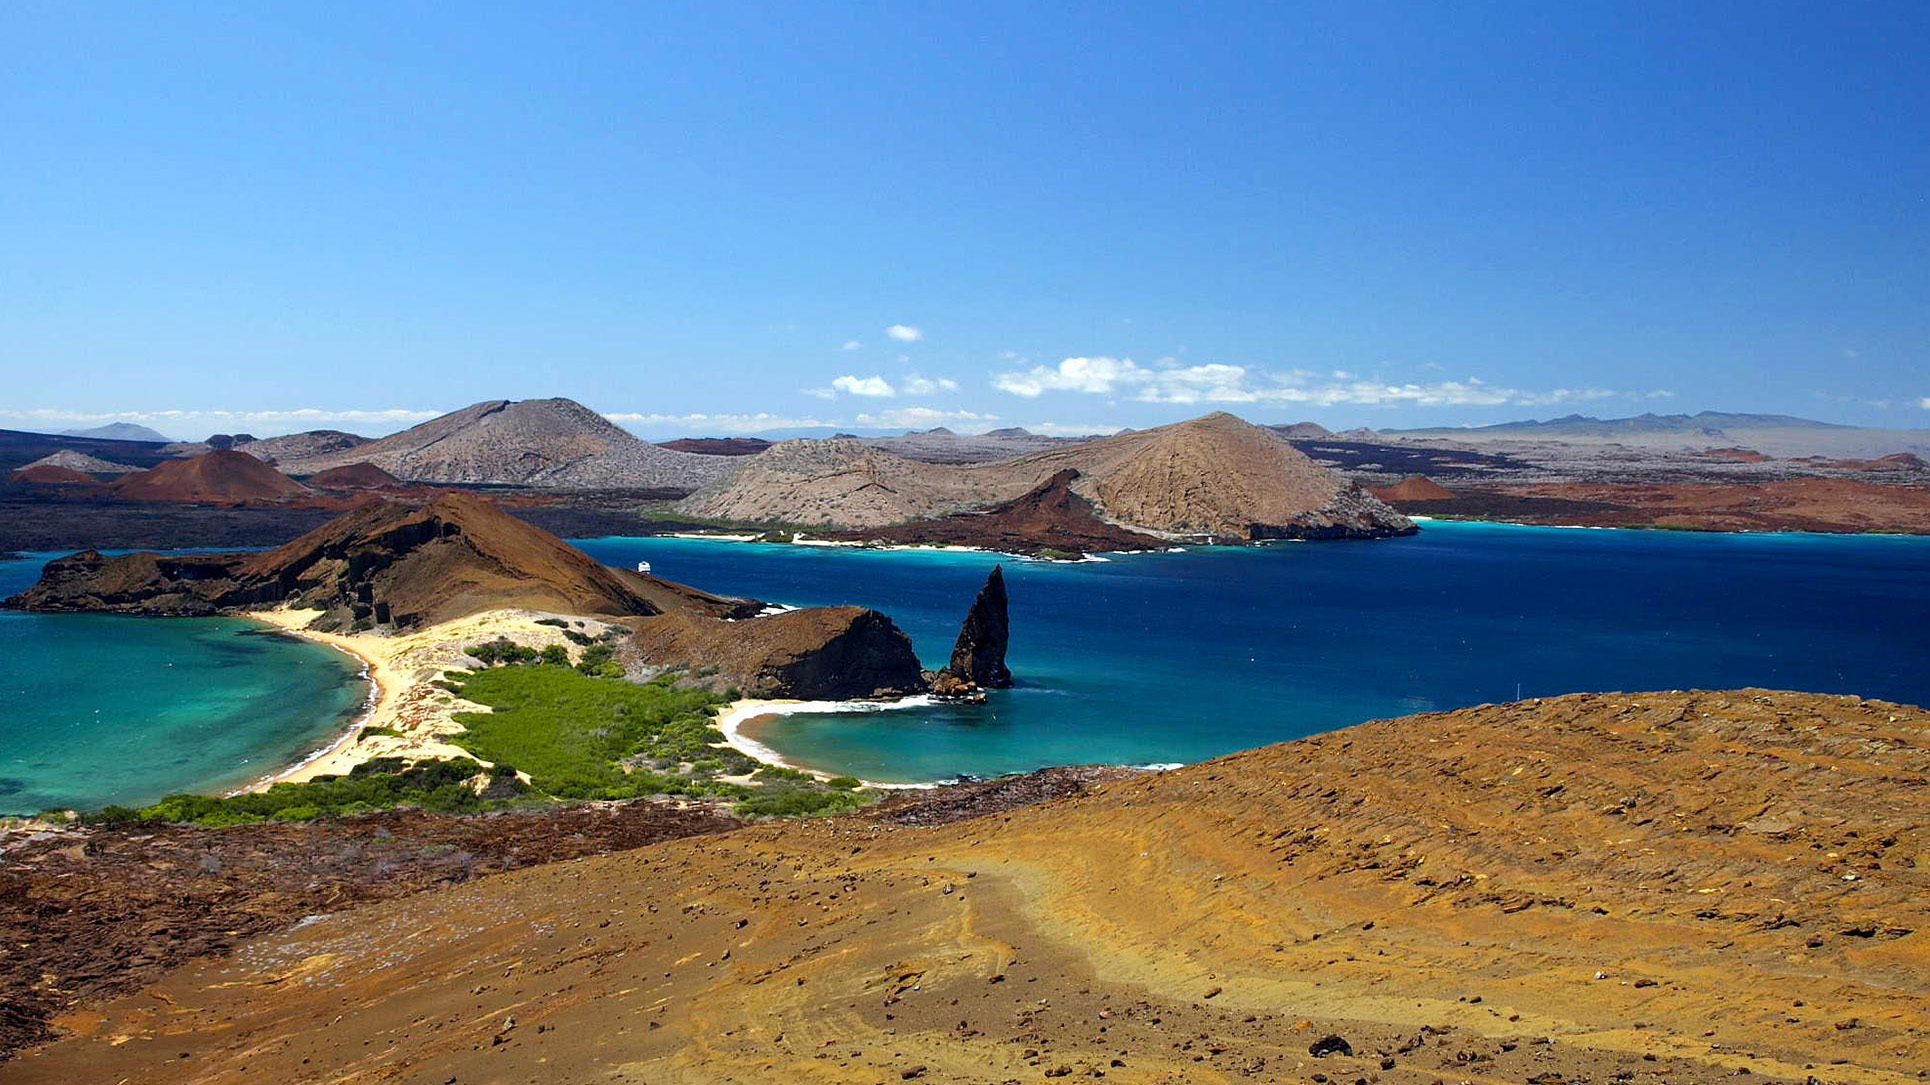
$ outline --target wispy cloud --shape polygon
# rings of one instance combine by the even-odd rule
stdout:
[[[904,395],[928,395],[943,392],[956,392],[959,387],[956,381],[945,378],[928,378],[915,374],[900,383],[900,389]]]
[[[1023,427],[1034,434],[1057,437],[1070,436],[1104,435],[1118,432],[1122,427],[1114,425],[1082,424],[1070,424],[1050,422],[1029,423]]]
[[[1930,396],[1922,397],[1918,402],[1918,406],[1923,409],[1930,410]]]
[[[832,380],[832,389],[854,395],[869,397],[890,397],[896,394],[895,388],[884,378],[879,376],[861,377],[850,375],[842,375]]]
[[[897,407],[871,413],[860,413],[855,417],[858,424],[868,426],[901,427],[913,429],[941,426],[983,430],[998,421],[998,416],[962,410],[945,410],[927,407]]]
[[[1053,365],[995,374],[992,385],[1002,391],[1031,399],[1053,391],[1128,397],[1139,402],[1189,405],[1215,403],[1287,403],[1317,406],[1347,405],[1478,406],[1548,406],[1617,397],[1626,394],[1596,387],[1529,390],[1488,384],[1478,379],[1416,383],[1393,383],[1361,378],[1339,369],[1324,377],[1300,369],[1276,377],[1235,365],[1215,363],[1183,366],[1169,359],[1144,367],[1130,358],[1072,357]]]
[[[659,429],[672,428],[693,432],[734,434],[751,433],[777,429],[827,427],[836,426],[838,422],[764,412],[740,414],[730,413],[695,413],[681,414],[616,412],[604,415],[612,421],[641,428]]]
[[[885,334],[891,339],[903,342],[917,342],[924,338],[922,330],[917,327],[903,324],[893,324],[885,329]]]
[[[845,341],[839,349],[846,352],[855,351],[861,349],[863,345],[862,342],[854,339]]]
[[[175,408],[156,410],[94,411],[60,408],[0,409],[0,419],[16,420],[28,428],[47,426],[88,427],[114,422],[128,422],[151,426],[184,437],[198,438],[215,431],[282,431],[339,426],[375,426],[379,428],[406,426],[446,413],[442,410],[393,408],[379,409],[310,408],[284,409]]]

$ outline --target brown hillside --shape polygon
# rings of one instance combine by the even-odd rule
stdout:
[[[45,485],[92,485],[97,481],[93,476],[73,469],[53,464],[40,463],[27,466],[13,472],[11,476],[13,481]]]
[[[885,614],[855,605],[800,609],[730,621],[686,611],[641,620],[634,644],[644,659],[656,665],[679,665],[716,672],[722,685],[733,686],[750,696],[826,700],[902,696],[925,691],[926,685],[910,639]]]
[[[1099,518],[1091,501],[1072,491],[1079,472],[1066,468],[1018,498],[980,510],[892,526],[837,533],[833,537],[847,540],[905,545],[961,545],[1010,553],[1033,554],[1049,551],[1065,554],[1156,549],[1166,547],[1167,540],[1113,525]]]
[[[1413,475],[1390,487],[1370,488],[1369,492],[1385,502],[1422,502],[1454,499],[1456,494],[1423,475]]]
[[[285,603],[323,610],[317,628],[340,629],[361,621],[404,627],[426,626],[494,608],[523,607],[569,614],[624,617],[688,608],[717,615],[739,613],[747,604],[644,575],[604,566],[551,534],[514,517],[483,498],[460,492],[444,494],[422,508],[374,500],[274,550],[242,554],[132,554],[108,558],[92,550],[48,563],[38,584],[7,603],[24,609],[186,615],[234,612]]]
[[[400,489],[403,485],[395,476],[372,464],[361,462],[325,470],[307,478],[309,486],[328,489],[371,490]]]
[[[463,484],[513,484],[555,489],[671,487],[687,491],[726,475],[740,462],[737,458],[693,455],[653,446],[579,403],[559,398],[517,401],[484,401],[382,438],[333,451],[298,457],[293,451],[278,457],[284,469],[309,472],[361,462],[373,463],[403,480]]]
[[[107,485],[106,492],[126,500],[238,504],[252,502],[276,502],[304,496],[309,492],[304,486],[248,454],[231,450],[218,450],[187,459],[165,461],[147,470],[124,476]]]
[[[1101,786],[1084,795],[928,829],[877,816],[776,823],[530,870],[325,916],[166,977],[152,989],[64,1020],[70,1038],[7,1066],[11,1082],[759,1081],[1000,1083],[1101,1077],[1129,1083],[1725,1083],[1747,1080],[1905,1085],[1930,1061],[1930,718],[1922,709],[1851,698],[1750,690],[1574,696],[1390,720]]]
[[[1279,434],[1222,412],[1190,421],[1057,447],[990,464],[952,465],[909,460],[849,439],[782,441],[721,482],[687,499],[680,508],[692,515],[737,521],[818,524],[864,529],[934,518],[1014,500],[1063,470],[1079,472],[1073,490],[1092,501],[1102,517],[1124,527],[1181,535],[1207,534],[1235,540],[1369,536],[1409,533],[1414,525],[1369,494],[1310,460]]]

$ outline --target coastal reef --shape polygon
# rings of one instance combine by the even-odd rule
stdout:
[[[1930,758],[1924,709],[1851,697],[1741,690],[1578,695],[1406,717],[1121,780],[991,816],[928,823],[876,813],[749,825],[558,865],[535,866],[350,909],[311,904],[315,918],[60,1018],[61,1039],[7,1065],[12,1083],[137,1080],[161,1085],[234,1081],[809,1081],[825,1083],[1038,1081],[1487,1083],[1816,1081],[1903,1085],[1930,1063]],[[164,878],[193,879],[214,842],[177,839]],[[504,840],[524,830],[507,816],[487,823]],[[50,861],[65,870],[85,858],[73,848]]]

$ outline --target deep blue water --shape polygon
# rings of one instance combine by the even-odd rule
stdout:
[[[1023,684],[980,707],[937,707],[878,713],[781,717],[755,729],[756,736],[796,762],[879,780],[926,780],[1080,762],[1181,763],[1380,717],[1563,692],[1759,686],[1850,693],[1916,703],[1930,702],[1930,538],[1607,531],[1434,522],[1416,537],[1367,543],[1311,543],[1128,556],[1075,565],[1006,560],[1012,617],[1011,666]],[[603,539],[578,544],[614,565],[649,559],[658,575],[792,605],[861,603],[885,610],[911,635],[927,666],[943,664],[967,605],[997,557],[971,553],[881,552],[673,539]]]
[[[714,590],[798,605],[860,603],[887,611],[909,632],[928,666],[944,662],[965,610],[993,562],[1005,560],[1012,603],[1012,666],[1022,684],[982,705],[783,717],[761,727],[758,737],[796,761],[880,780],[925,780],[1079,762],[1174,763],[1407,712],[1582,690],[1763,686],[1854,693],[1916,703],[1930,699],[1930,538],[1691,534],[1434,523],[1413,539],[1124,556],[1071,566],[964,553],[863,551],[661,538],[587,540],[578,544],[613,565],[650,560],[658,574]],[[149,801],[167,792],[235,786],[311,751],[359,706],[364,688],[341,655],[236,621],[0,613],[0,812]],[[38,575],[39,559],[0,563],[0,594],[11,594]]]
[[[362,707],[368,690],[355,663],[332,649],[291,638],[240,619],[157,619],[109,615],[47,615],[0,612],[0,813],[30,813],[54,807],[93,809],[110,804],[146,804],[170,792],[231,790],[299,759],[327,741]],[[32,584],[48,554],[0,563],[0,598]]]

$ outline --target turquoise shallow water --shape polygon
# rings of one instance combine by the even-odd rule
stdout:
[[[966,553],[861,551],[659,538],[585,540],[578,544],[614,565],[650,560],[659,574],[712,589],[800,605],[858,602],[886,610],[909,632],[928,665],[942,664],[969,601],[993,563],[1005,559],[1012,598],[1014,690],[995,693],[988,705],[783,717],[761,728],[761,740],[799,762],[879,780],[918,781],[1082,762],[1177,763],[1394,714],[1568,691],[1759,685],[1930,701],[1930,538],[1712,535],[1438,523],[1411,539],[1126,556],[1069,566]],[[0,614],[0,812],[148,801],[170,791],[219,789],[244,783],[312,751],[360,707],[366,688],[345,656],[237,621]],[[37,576],[40,560],[0,562],[0,594],[11,594]]]
[[[56,806],[90,809],[113,803],[136,805],[182,790],[220,791],[244,784],[297,760],[329,740],[365,704],[368,687],[354,661],[331,649],[270,632],[255,623],[234,619],[153,619],[106,615],[42,615],[0,612],[0,813],[30,813]],[[37,578],[44,557],[0,563],[0,597],[11,595]]]
[[[1070,565],[1005,560],[1012,602],[1012,667],[1022,684],[981,707],[945,706],[876,713],[784,716],[750,732],[793,761],[877,780],[918,781],[1082,762],[1180,763],[1385,716],[1572,691],[1762,686],[1853,693],[1921,704],[1930,697],[1930,538],[1605,531],[1436,522],[1416,537],[1367,543],[1312,543],[1115,557],[1107,562]],[[613,565],[649,559],[660,576],[795,605],[859,602],[886,610],[909,632],[928,666],[942,664],[973,593],[997,557],[966,553],[860,551],[671,539],[605,539],[579,543]]]

